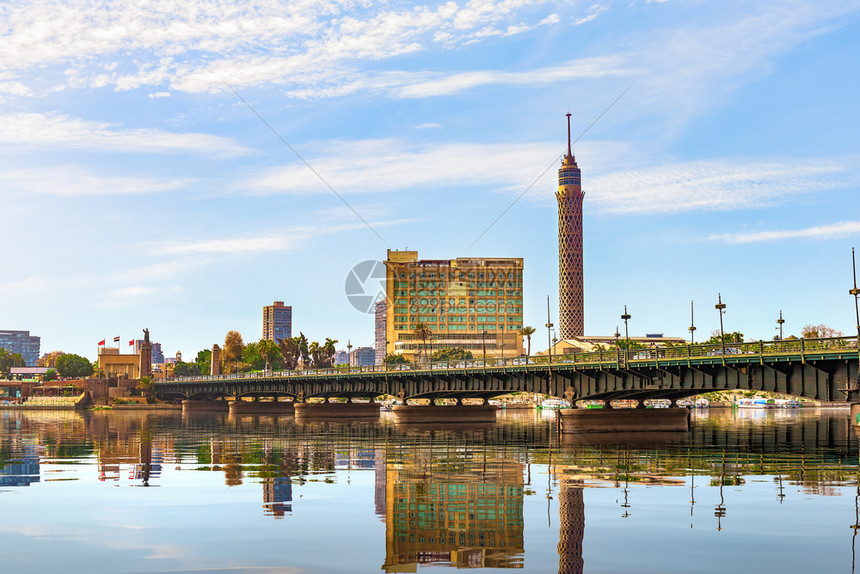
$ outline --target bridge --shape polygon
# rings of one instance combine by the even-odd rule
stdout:
[[[770,391],[826,402],[860,403],[860,356],[857,337],[832,338],[670,346],[646,349],[613,349],[567,355],[539,356],[498,359],[489,357],[476,360],[290,371],[241,373],[218,376],[187,377],[155,383],[156,394],[163,399],[211,400],[226,397],[290,397],[299,402],[312,398],[372,399],[381,395],[392,395],[402,399],[484,399],[515,392],[537,393],[576,400],[618,400],[677,399],[707,392],[729,390]]]

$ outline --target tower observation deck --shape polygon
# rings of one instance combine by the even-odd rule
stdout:
[[[571,149],[570,128],[570,113],[568,113],[568,149],[558,173],[558,190],[556,194],[558,205],[559,294],[559,312],[560,340],[584,335],[584,305],[582,209],[585,194],[581,188],[581,173]]]

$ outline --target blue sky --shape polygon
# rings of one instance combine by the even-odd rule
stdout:
[[[249,341],[261,336],[262,307],[277,299],[294,305],[294,328],[313,338],[372,345],[373,318],[350,307],[343,283],[355,263],[385,257],[386,247],[417,249],[421,257],[498,256],[525,258],[525,324],[544,325],[546,295],[557,302],[556,172],[566,135],[565,112],[572,111],[576,136],[626,89],[633,86],[575,147],[585,190],[586,333],[611,334],[628,304],[631,334],[687,335],[690,300],[695,300],[699,336],[718,327],[717,292],[727,304],[726,327],[752,338],[772,338],[780,309],[792,334],[808,323],[824,323],[847,333],[854,331],[850,250],[860,239],[858,77],[860,2],[567,2],[516,0],[428,3],[303,0],[113,2],[32,0],[0,5],[0,241],[0,329],[27,329],[42,337],[42,352],[59,349],[95,358],[98,340],[139,337],[146,326],[168,354],[194,355],[236,328]],[[233,87],[383,238],[376,237],[228,88]],[[487,226],[549,166],[529,192],[473,246]]]

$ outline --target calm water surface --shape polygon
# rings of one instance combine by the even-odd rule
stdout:
[[[500,413],[497,424],[465,427],[420,427],[397,425],[385,415],[377,422],[293,422],[292,418],[134,413],[0,412],[0,572],[248,572],[259,573],[414,572],[443,567],[545,573],[853,572],[858,518],[858,441],[845,411],[808,409],[799,411],[717,411],[695,415],[693,431],[679,434],[558,437],[552,417],[535,413]]]

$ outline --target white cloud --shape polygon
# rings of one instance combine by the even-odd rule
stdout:
[[[239,145],[230,138],[198,133],[175,133],[152,129],[124,129],[102,122],[87,121],[61,114],[19,113],[0,115],[0,144],[18,147],[24,146],[81,148],[120,152],[165,153],[188,152],[210,154],[221,157],[231,157],[249,154],[250,150]]]
[[[348,142],[327,142],[319,146],[327,151],[326,155],[305,154],[307,161],[340,193],[346,195],[361,193],[380,193],[427,186],[465,186],[472,185],[491,186],[497,190],[523,190],[562,150],[558,144],[537,143],[523,144],[476,144],[468,143],[434,144],[417,147],[398,140],[364,140]],[[323,184],[303,163],[295,162],[287,166],[273,169],[238,184],[235,190],[260,195],[285,193],[289,194],[330,193]]]
[[[366,228],[365,224],[357,219],[353,213],[346,208],[329,211],[327,219],[340,218],[351,223],[331,223],[301,226],[211,239],[190,239],[155,242],[148,245],[153,252],[170,255],[226,254],[234,255],[238,254],[293,251],[300,248],[313,238],[350,230]],[[375,229],[409,221],[404,219],[396,220],[368,220],[369,225]],[[367,211],[365,218],[371,214]]]
[[[190,0],[178,6],[171,2],[142,5],[134,0],[116,0],[108,5],[98,0],[69,3],[58,0],[35,0],[22,4],[0,6],[0,21],[4,21],[5,32],[0,38],[0,72],[43,68],[42,76],[61,73],[67,86],[113,86],[120,91],[146,85],[165,85],[192,92],[222,89],[222,77],[238,87],[263,83],[286,83],[342,74],[350,62],[378,60],[422,50],[439,43],[452,47],[487,36],[487,30],[497,30],[504,35],[520,34],[558,21],[558,16],[542,8],[543,0],[474,0],[423,5],[397,0],[378,4],[315,0],[268,1],[250,4],[241,0]]]
[[[5,295],[31,293],[44,290],[51,282],[45,277],[31,277],[13,281],[9,281],[4,283],[0,283],[0,294]]]
[[[150,93],[148,97],[155,99],[162,98],[166,98],[171,97],[171,93],[170,92],[166,92],[160,91],[162,92],[158,92]]]
[[[410,74],[402,76],[402,86],[388,86],[391,94],[403,98],[419,98],[448,95],[469,89],[491,85],[509,85],[534,86],[554,84],[577,78],[595,78],[609,76],[629,76],[636,72],[631,68],[626,68],[618,58],[606,57],[598,57],[571,61],[559,66],[539,68],[523,72],[513,72],[486,70],[434,76],[430,74]],[[388,82],[393,77],[389,75]]]
[[[106,176],[92,172],[77,166],[59,166],[0,171],[0,181],[5,191],[42,194],[65,197],[121,195],[134,195],[166,192],[179,190],[190,184],[192,180],[161,180],[143,175],[137,177],[131,176]]]
[[[840,238],[860,234],[860,221],[847,221],[799,229],[761,231],[742,233],[732,233],[712,235],[707,239],[735,243],[746,243],[792,239],[814,239],[823,240]]]
[[[417,126],[416,125],[416,129],[441,129],[441,125],[437,123],[424,123]]]
[[[792,159],[768,162],[746,162],[727,160],[717,160],[674,163],[633,171],[619,171],[593,177],[585,186],[589,199],[599,211],[606,213],[627,214],[725,210],[755,208],[780,203],[800,195],[840,188],[860,181],[860,175],[854,168],[857,159],[842,158],[833,160]]]

